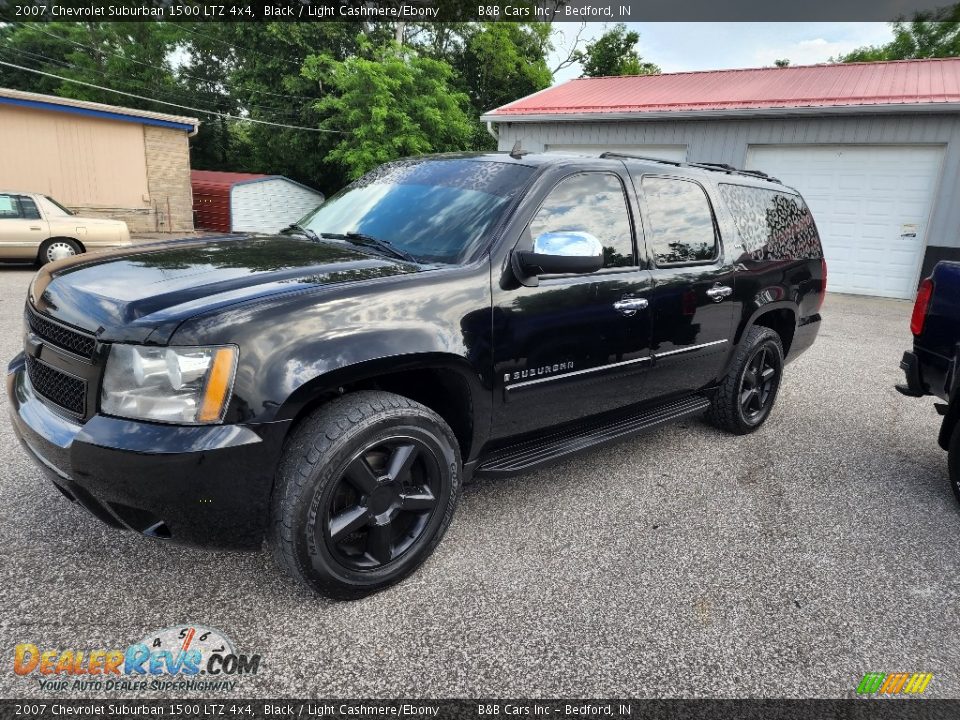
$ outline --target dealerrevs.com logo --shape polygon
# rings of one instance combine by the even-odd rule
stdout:
[[[14,672],[19,676],[36,678],[42,690],[53,692],[74,691],[111,691],[132,692],[145,690],[164,691],[178,690],[229,691],[236,687],[240,676],[256,674],[261,666],[261,655],[237,653],[231,640],[219,630],[198,625],[182,625],[159,630],[124,648],[94,649],[89,650],[41,648],[31,643],[18,644],[14,651]]]

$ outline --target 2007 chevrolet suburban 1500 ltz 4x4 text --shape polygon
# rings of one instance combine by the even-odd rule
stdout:
[[[513,152],[412,158],[385,165],[359,179],[281,235],[184,240],[57,262],[40,270],[28,291],[24,349],[10,364],[7,383],[15,429],[27,450],[63,494],[111,525],[174,541],[203,545],[259,547],[266,537],[281,565],[317,592],[340,598],[356,597],[398,581],[422,563],[447,530],[464,478],[515,473],[660,423],[706,411],[719,427],[740,435],[757,429],[771,413],[785,363],[810,347],[817,333],[827,277],[813,216],[798,193],[759,173],[607,154],[598,158]]]

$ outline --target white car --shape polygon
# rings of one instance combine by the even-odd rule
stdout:
[[[130,246],[131,242],[128,226],[124,221],[102,218],[88,218],[76,216],[49,196],[35,193],[0,191],[0,260],[29,260],[43,264],[88,251]]]

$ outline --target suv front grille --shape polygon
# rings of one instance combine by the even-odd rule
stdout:
[[[97,344],[95,338],[59,325],[44,318],[28,307],[26,314],[26,321],[32,332],[50,344],[68,351],[72,353],[89,359],[93,358]]]
[[[86,398],[86,382],[62,372],[34,358],[27,356],[26,361],[27,370],[30,381],[37,393],[41,395],[60,407],[76,415],[83,416],[85,412]]]

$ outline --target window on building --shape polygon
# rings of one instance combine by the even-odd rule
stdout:
[[[604,249],[604,267],[618,267],[634,265],[634,250],[627,202],[622,182],[617,176],[609,173],[594,172],[577,174],[563,179],[549,194],[529,226],[532,240],[545,232],[578,231],[589,233],[600,241]]]
[[[646,215],[644,222],[647,242],[656,266],[710,262],[717,257],[718,245],[713,214],[705,192],[698,184],[685,180],[670,178],[647,177],[643,179],[642,184]]]

